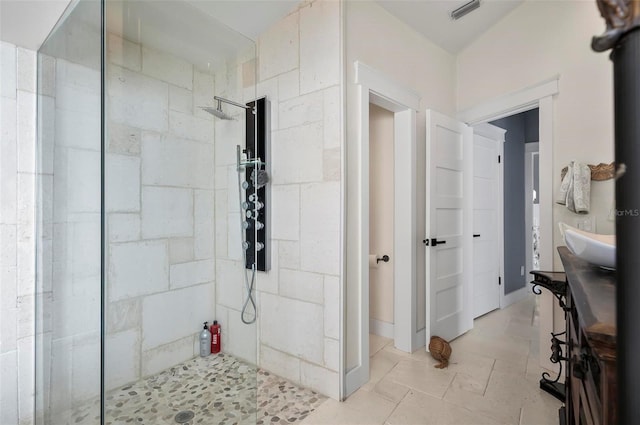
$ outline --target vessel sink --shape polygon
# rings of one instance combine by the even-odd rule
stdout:
[[[566,245],[571,252],[578,257],[592,264],[608,269],[616,269],[616,242],[615,235],[605,235],[592,233],[570,226],[565,223],[558,223]]]

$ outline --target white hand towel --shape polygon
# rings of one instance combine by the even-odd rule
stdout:
[[[573,181],[573,196],[574,212],[584,214],[588,214],[590,209],[590,193],[591,171],[588,165],[580,163],[575,163],[573,169],[574,174]]]
[[[569,165],[565,176],[562,181],[556,202],[562,205],[566,205],[569,210],[575,213],[588,214],[590,207],[590,191],[591,171],[588,165],[572,161]]]
[[[567,199],[568,193],[572,190],[573,182],[573,161],[568,165],[568,169],[561,183],[560,189],[558,195],[556,199],[556,203],[563,205],[567,205]]]

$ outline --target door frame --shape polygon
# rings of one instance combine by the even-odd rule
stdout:
[[[539,164],[540,170],[553,170],[553,119],[554,115],[553,104],[553,97],[559,94],[559,76],[554,76],[535,85],[491,99],[468,109],[459,112],[458,118],[470,125],[490,121],[530,110],[539,107]],[[540,202],[540,270],[554,270],[553,260],[554,256],[553,247],[553,175],[548,172],[539,172]],[[554,308],[553,296],[546,291],[540,296],[539,311],[539,338],[541,347],[548,346],[548,335],[554,331],[554,313],[559,319],[562,312]],[[506,306],[524,297],[530,289],[526,287],[504,296],[504,284],[502,293]],[[556,370],[557,366],[553,365],[545,356],[540,356],[540,365],[551,370]]]
[[[525,143],[524,174],[525,172],[525,237],[527,261],[525,264],[525,275],[528,276],[530,271],[533,270],[533,248],[532,250],[533,240],[532,232],[533,224],[533,200],[531,195],[534,187],[534,175],[533,158],[538,156],[539,142],[532,142],[530,143]]]
[[[350,283],[355,290],[359,309],[358,326],[358,364],[345,373],[345,396],[349,395],[369,380],[369,186],[369,102],[394,113],[394,314],[394,346],[403,351],[412,352],[420,343],[424,344],[424,331],[417,332],[416,272],[417,253],[416,240],[416,113],[420,106],[420,96],[414,91],[403,86],[379,71],[355,60],[354,65],[359,127],[355,143],[360,167],[357,176],[357,225],[355,230],[357,250],[352,266],[354,270],[350,275],[356,281]],[[350,302],[347,308],[356,306]]]

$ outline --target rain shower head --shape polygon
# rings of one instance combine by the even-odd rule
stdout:
[[[210,107],[206,106],[201,106],[200,108],[209,113],[221,119],[226,120],[233,120],[234,118],[226,113],[222,109],[222,102],[241,108],[246,109],[251,109],[249,106],[243,105],[227,99],[216,96],[214,96],[214,100],[217,100],[217,108]]]
[[[205,111],[213,115],[218,118],[225,120],[233,120],[234,118],[222,111],[221,106],[219,101],[217,108],[201,106],[200,108]]]

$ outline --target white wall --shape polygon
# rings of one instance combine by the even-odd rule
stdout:
[[[339,398],[339,338],[341,259],[341,182],[342,176],[341,71],[341,2],[330,0],[318,0],[303,4],[258,38],[258,96],[267,95],[271,102],[272,113],[271,128],[272,258],[271,271],[258,275],[259,320],[259,362],[260,366],[292,381],[334,398]]]
[[[604,23],[595,5],[590,2],[526,1],[460,53],[457,58],[457,105],[459,112],[495,97],[527,87],[559,74],[559,93],[553,100],[554,115],[553,130],[554,143],[552,164],[539,172],[553,174],[554,195],[558,189],[561,169],[572,160],[594,164],[613,161],[613,117],[612,66],[606,53],[595,53],[590,48],[591,37],[604,31]],[[596,216],[598,233],[612,233],[614,223],[607,218],[613,206],[613,181],[592,184],[592,215]],[[553,206],[554,223],[562,221],[572,222],[579,217],[558,204]],[[554,246],[562,245],[557,228],[554,224]],[[555,251],[554,269],[560,269],[561,264]]]
[[[35,287],[35,228],[34,224],[35,180],[36,61],[35,52],[0,41],[0,135],[1,139],[0,146],[0,424],[33,424],[34,379]]]
[[[431,108],[452,116],[455,110],[455,82],[456,74],[454,57],[399,21],[373,2],[346,2],[346,57],[347,99],[346,110],[348,147],[355,145],[359,122],[355,91],[354,61],[359,61],[381,72],[399,84],[418,93],[421,97],[420,109],[417,114],[416,123],[417,157],[417,235],[423,235],[425,230],[425,119],[425,109]],[[347,300],[346,315],[347,371],[357,365],[358,350],[356,345],[360,338],[358,324],[360,314],[359,301],[357,297],[358,286],[356,270],[349,268],[349,258],[357,252],[356,247],[358,235],[353,233],[360,218],[349,213],[347,220]],[[421,242],[422,237],[417,237],[417,317],[418,329],[423,329],[425,321],[425,249]],[[349,188],[347,194],[347,211],[357,211],[360,195],[357,185],[359,166],[356,153],[349,151],[347,164]]]

